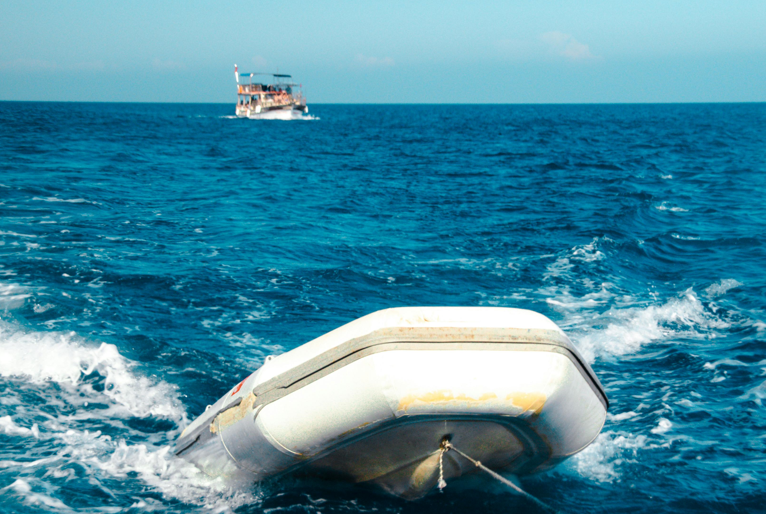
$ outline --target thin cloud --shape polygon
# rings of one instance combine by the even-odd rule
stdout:
[[[52,71],[60,69],[60,67],[57,63],[43,60],[27,59],[18,59],[0,63],[0,69],[22,70],[27,71]]]
[[[393,59],[389,57],[385,57],[381,58],[370,56],[366,56],[362,54],[357,54],[355,61],[357,64],[366,67],[389,67],[394,66],[395,63]]]
[[[185,69],[187,67],[185,65],[179,62],[170,60],[166,60],[164,61],[156,57],[152,62],[152,66],[157,70],[162,71],[176,71]]]
[[[12,70],[30,72],[51,72],[55,71],[59,72],[80,71],[103,71],[109,69],[117,69],[114,65],[108,66],[101,60],[95,61],[79,62],[68,64],[61,64],[51,61],[31,59],[17,59],[12,61],[0,62],[0,70]]]
[[[103,61],[97,60],[98,61],[80,62],[75,64],[71,67],[76,70],[91,71],[104,71],[107,67]]]
[[[540,36],[540,40],[544,42],[548,47],[549,53],[565,58],[571,61],[580,61],[591,60],[597,58],[591,52],[588,45],[582,43],[577,40],[571,35],[556,31],[552,31],[544,33]]]

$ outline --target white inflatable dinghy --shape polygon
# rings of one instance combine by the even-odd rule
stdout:
[[[251,475],[253,480],[293,473],[374,484],[399,497],[416,500],[435,488],[439,475],[439,459],[446,481],[476,470],[474,465],[454,452],[441,453],[440,446],[445,440],[493,470],[519,475],[547,470],[585,448],[600,433],[609,404],[602,385],[563,332],[547,317],[528,310],[487,307],[418,307],[388,309],[365,316],[284,354],[266,359],[262,367],[238,384],[183,431],[174,451],[212,476]]]

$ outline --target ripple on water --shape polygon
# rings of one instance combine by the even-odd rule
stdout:
[[[286,351],[374,310],[403,305],[491,305],[535,309],[558,322],[591,363],[607,390],[612,405],[604,430],[591,446],[550,473],[523,479],[524,487],[565,512],[761,512],[764,504],[764,381],[766,216],[762,127],[766,125],[764,104],[549,106],[316,106],[311,124],[231,119],[231,105],[58,104],[42,117],[33,104],[0,102],[0,286],[0,487],[6,511],[144,512],[226,511],[249,512],[528,512],[534,507],[479,480],[411,504],[356,489],[283,478],[255,488],[208,478],[169,454],[168,447],[184,424],[257,367],[267,355]]]

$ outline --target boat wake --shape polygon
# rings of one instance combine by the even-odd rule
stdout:
[[[645,294],[635,294],[635,284],[623,285],[622,274],[612,272],[621,245],[607,238],[596,238],[591,243],[577,246],[553,256],[545,271],[542,287],[524,294],[548,305],[559,316],[552,316],[598,373],[610,397],[624,399],[611,407],[604,430],[590,446],[570,459],[556,472],[598,483],[630,482],[634,487],[651,487],[650,459],[681,459],[707,481],[724,471],[739,482],[740,494],[756,494],[758,475],[755,465],[734,457],[718,456],[715,462],[700,457],[718,452],[719,441],[697,437],[710,422],[729,426],[732,408],[750,410],[766,396],[762,370],[766,361],[747,348],[750,340],[761,340],[765,328],[755,315],[735,309],[727,297],[744,284],[728,277],[679,290],[674,296],[660,297],[650,283]],[[739,359],[721,359],[719,349],[732,332],[738,334],[731,346],[741,348]],[[719,382],[736,379],[742,392],[737,398],[721,398]],[[754,441],[759,437],[752,428],[739,425],[731,436],[743,441]],[[751,443],[750,448],[755,452],[758,443]]]
[[[210,478],[194,466],[173,456],[169,445],[187,422],[185,410],[173,385],[144,375],[136,363],[122,356],[114,345],[89,343],[72,332],[38,332],[27,330],[15,321],[0,320],[0,375],[4,386],[0,406],[0,440],[4,449],[0,454],[0,479],[9,485],[1,489],[6,505],[14,503],[65,512],[75,512],[65,501],[77,491],[99,497],[110,496],[123,508],[146,510],[179,501],[204,510],[229,511],[241,505],[258,501],[252,493],[223,480]]]
[[[252,115],[248,118],[241,117],[232,115],[228,116],[221,116],[222,119],[240,119],[263,120],[295,121],[310,121],[319,120],[320,118],[316,116],[308,114],[305,114],[299,111],[270,111],[272,112],[267,112],[256,115]]]

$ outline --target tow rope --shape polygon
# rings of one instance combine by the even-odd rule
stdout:
[[[561,512],[551,507],[527,492],[509,480],[482,464],[480,461],[476,460],[459,450],[445,438],[440,445],[439,468],[438,488],[441,493],[448,483],[444,480],[443,467],[443,457],[446,452],[450,450],[454,450],[458,454],[472,463],[478,468],[487,473],[492,477],[512,489],[519,494],[530,500],[542,508],[550,512],[562,514]]]

